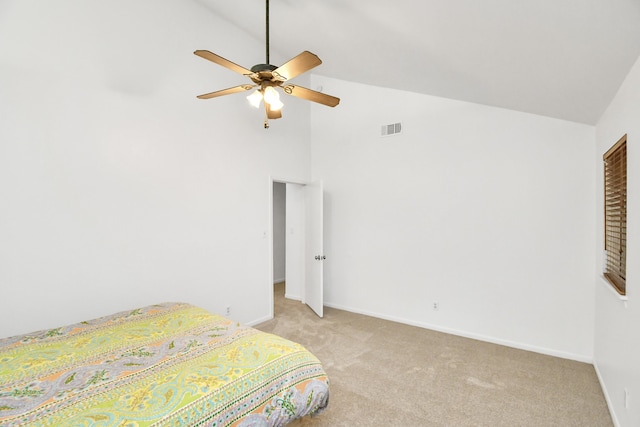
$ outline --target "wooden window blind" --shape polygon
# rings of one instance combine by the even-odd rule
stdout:
[[[626,246],[627,224],[627,160],[626,145],[627,135],[625,135],[603,155],[604,165],[604,209],[605,255],[606,259],[604,275],[619,294],[626,295]]]

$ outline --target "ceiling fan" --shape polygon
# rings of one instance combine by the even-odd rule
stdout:
[[[285,94],[333,107],[339,104],[339,98],[287,82],[289,80],[321,64],[319,57],[308,51],[304,51],[281,66],[274,66],[269,63],[269,0],[266,0],[266,63],[255,65],[249,69],[243,67],[207,50],[196,50],[194,54],[245,76],[251,80],[253,84],[245,84],[197,96],[200,99],[208,99],[231,94],[248,91],[252,89],[257,88],[252,94],[246,97],[252,105],[259,109],[261,101],[264,101],[265,115],[264,127],[269,128],[269,119],[277,119],[282,117],[281,109],[283,106],[276,88],[280,88]]]

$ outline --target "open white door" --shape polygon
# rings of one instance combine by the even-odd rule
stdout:
[[[325,259],[323,251],[323,188],[321,180],[305,186],[306,210],[306,225],[305,288],[304,292],[305,298],[305,302],[319,317],[323,317],[323,260]]]

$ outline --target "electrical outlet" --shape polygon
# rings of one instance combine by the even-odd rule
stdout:
[[[624,391],[624,405],[626,409],[629,409],[629,392],[627,388],[625,388]]]
[[[231,314],[231,306],[227,306],[226,309],[225,315],[228,316]]]
[[[439,302],[434,302],[433,305],[433,309],[434,311],[438,311],[440,307]]]

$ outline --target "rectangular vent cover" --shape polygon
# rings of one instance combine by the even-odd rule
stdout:
[[[392,124],[386,125],[381,126],[381,136],[389,136],[397,134],[401,132],[402,127],[400,122]]]

